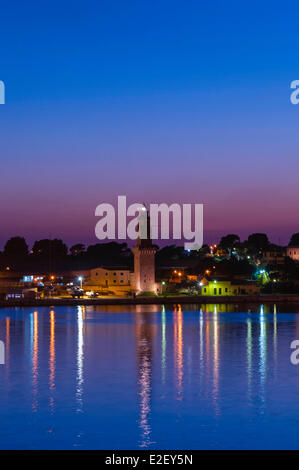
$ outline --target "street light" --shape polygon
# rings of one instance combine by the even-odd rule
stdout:
[[[82,276],[79,276],[78,279],[80,283],[80,287],[82,290],[82,283],[83,279]]]

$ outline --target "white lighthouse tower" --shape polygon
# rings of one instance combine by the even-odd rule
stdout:
[[[152,243],[150,229],[150,218],[148,214],[144,220],[147,226],[147,230],[146,232],[147,238],[142,238],[138,237],[137,241],[137,245],[133,247],[134,259],[134,288],[137,293],[146,292],[150,292],[157,293],[157,286],[155,282],[155,256],[157,249]]]

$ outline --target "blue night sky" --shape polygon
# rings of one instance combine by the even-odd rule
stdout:
[[[0,245],[10,236],[23,235],[29,242],[49,236],[62,238],[69,244],[76,242],[96,243],[94,209],[101,202],[115,202],[117,195],[127,195],[129,202],[155,202],[204,203],[205,241],[217,241],[220,234],[239,233],[242,238],[255,231],[267,232],[273,242],[287,243],[291,234],[298,231],[299,107],[290,103],[290,82],[299,78],[299,6],[294,2],[250,2],[247,7],[241,2],[159,1],[66,1],[1,3],[0,79],[6,84],[6,104],[0,106],[0,146],[1,164],[0,208],[1,222]]]

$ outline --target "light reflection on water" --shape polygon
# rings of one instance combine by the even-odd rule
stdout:
[[[37,395],[38,389],[38,312],[36,311],[30,314],[30,332],[31,340],[32,374],[32,409],[34,412],[37,411],[38,407]]]
[[[85,306],[79,306],[77,315],[78,319],[78,323],[77,328],[78,328],[77,351],[77,383],[76,392],[77,404],[78,404],[77,408],[77,412],[83,412],[83,384],[84,380],[83,373],[83,366],[84,352],[83,348],[84,344],[84,330]]]
[[[282,313],[277,305],[242,308],[243,312],[234,311],[237,307],[226,305],[186,306],[176,305],[172,308],[154,306],[114,307],[41,308],[33,311],[27,308],[0,310],[0,339],[6,343],[6,364],[0,367],[0,444],[1,448],[94,448],[115,449],[150,448],[154,449],[273,448],[299,448],[293,431],[299,423],[299,369],[289,363],[290,345],[298,330],[299,316],[293,313]]]
[[[175,307],[173,315],[174,317],[174,338],[175,374],[176,378],[177,400],[181,401],[183,397],[183,315],[181,305],[178,305],[178,308]]]

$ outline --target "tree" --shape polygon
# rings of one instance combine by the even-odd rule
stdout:
[[[289,244],[289,246],[299,246],[299,233],[294,233],[291,237]]]
[[[70,253],[72,256],[76,256],[81,254],[85,252],[85,245],[80,243],[73,245],[70,249]]]
[[[232,276],[232,277],[240,275],[241,276],[245,276],[251,278],[255,272],[256,268],[246,260],[238,260],[234,257],[230,259],[225,259],[217,263],[217,268],[216,275],[228,277],[226,276]]]
[[[111,261],[114,264],[127,264],[128,259],[131,257],[131,252],[128,248],[126,243],[109,242],[107,243],[100,243],[93,245],[88,246],[86,254],[87,258],[92,260],[99,265],[110,264]]]
[[[229,234],[227,235],[222,237],[219,244],[220,247],[225,249],[232,248],[235,244],[240,242],[240,238],[238,235],[234,234]]]
[[[256,250],[262,250],[268,247],[269,243],[269,241],[267,235],[262,233],[255,233],[250,235],[249,234],[248,240],[247,242],[250,247],[255,249]]]
[[[167,245],[158,250],[156,256],[156,260],[157,264],[163,264],[163,263],[171,260],[175,260],[182,259],[186,257],[186,253],[184,251],[184,247],[180,246],[172,245]]]
[[[8,240],[5,245],[4,250],[4,254],[5,256],[14,258],[17,257],[26,257],[28,254],[28,246],[24,238],[20,237],[16,236],[18,237],[13,237]]]
[[[42,257],[48,257],[50,256],[54,258],[59,258],[63,257],[67,255],[68,249],[67,247],[62,240],[58,239],[52,239],[54,240],[46,239],[41,239],[43,240],[35,241],[35,242],[32,249],[34,255]]]
[[[229,253],[229,256],[231,256],[231,253],[234,246],[238,243],[240,243],[240,238],[238,235],[234,234],[229,234],[227,235],[222,237],[219,244],[219,247],[225,250]]]

